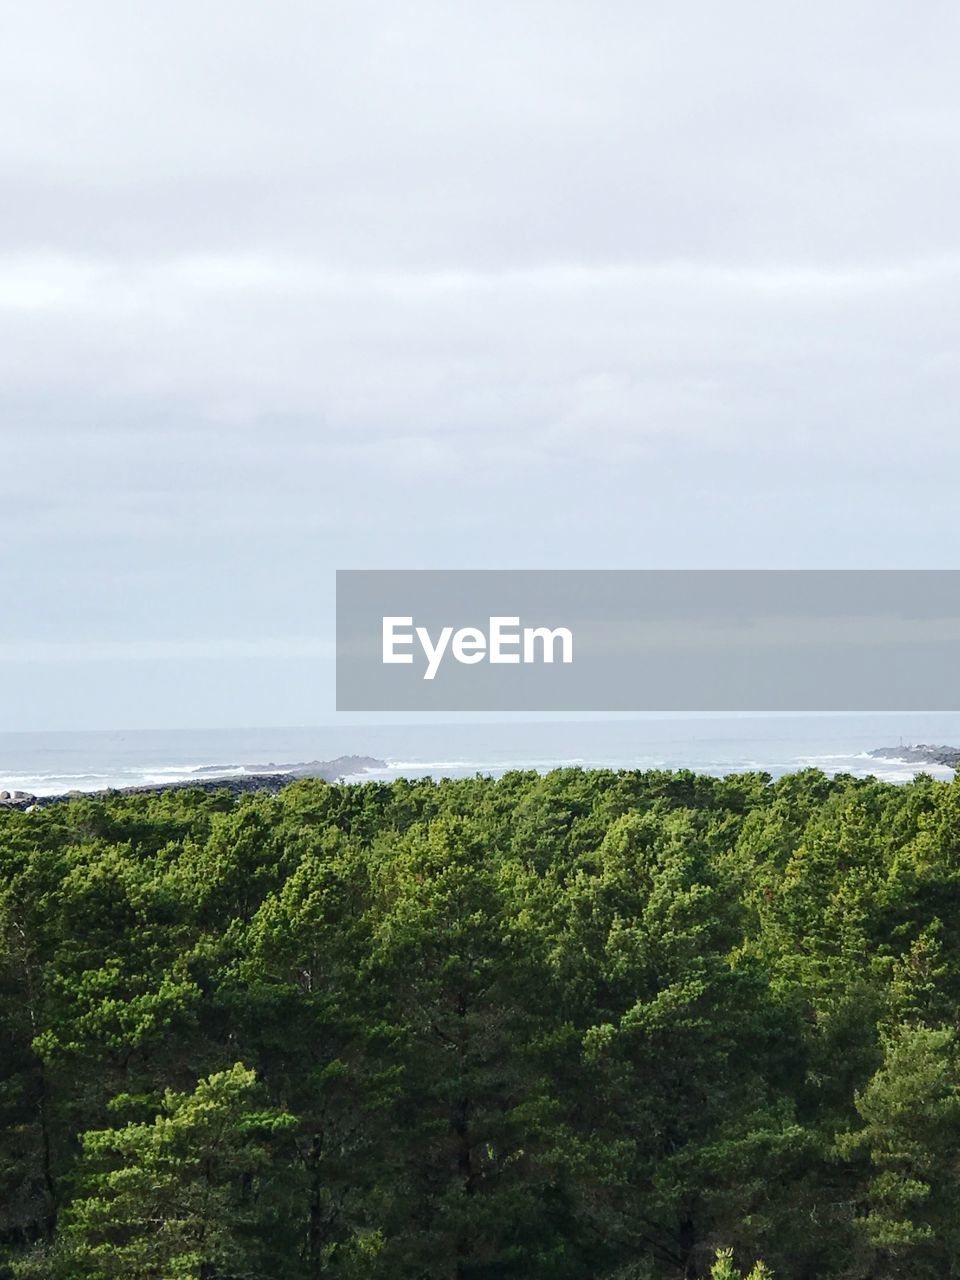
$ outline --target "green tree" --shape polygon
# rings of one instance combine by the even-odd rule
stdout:
[[[887,1035],[882,1065],[855,1101],[863,1127],[840,1138],[839,1149],[849,1157],[866,1156],[869,1170],[863,1194],[864,1211],[858,1222],[865,1238],[876,1252],[875,1276],[944,1277],[960,1275],[960,1050],[954,1028],[903,1025]]]
[[[757,1262],[747,1275],[734,1266],[733,1250],[719,1250],[711,1271],[711,1280],[773,1280],[774,1273],[761,1261]]]
[[[547,1030],[545,973],[535,938],[522,931],[511,909],[515,864],[498,862],[475,821],[444,815],[379,848],[372,870],[371,951],[367,974],[375,989],[385,1053],[396,1068],[401,1086],[384,1141],[384,1222],[388,1225],[383,1273],[444,1280],[580,1275],[583,1264],[558,1175],[557,1152],[563,1142],[556,1123],[556,1104],[545,1064]]]
[[[371,1234],[367,1198],[382,1172],[381,1120],[395,1092],[393,1075],[369,1046],[379,1014],[359,973],[366,955],[368,927],[363,917],[368,870],[353,842],[334,827],[313,829],[300,861],[278,892],[268,895],[238,943],[238,956],[222,977],[218,998],[246,1052],[253,1052],[269,1094],[298,1114],[294,1157],[302,1175],[303,1200],[298,1227],[305,1276],[312,1278],[327,1273]]]
[[[238,1065],[200,1081],[193,1093],[165,1093],[161,1111],[153,1120],[84,1134],[80,1190],[68,1213],[66,1233],[71,1273],[101,1280],[210,1280],[221,1277],[239,1280],[261,1276],[263,1235],[273,1209],[269,1188],[273,1143],[296,1123],[293,1117],[262,1107],[254,1071]],[[117,1099],[117,1106],[130,1105],[131,1099]]]

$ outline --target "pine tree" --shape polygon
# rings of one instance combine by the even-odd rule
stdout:
[[[165,1093],[161,1110],[152,1121],[84,1133],[80,1191],[67,1216],[66,1239],[70,1273],[96,1280],[241,1280],[261,1277],[262,1230],[269,1224],[273,1204],[270,1197],[271,1145],[296,1123],[293,1117],[262,1107],[254,1071],[240,1064],[200,1081],[193,1093]],[[131,1099],[118,1099],[117,1106],[130,1105]]]

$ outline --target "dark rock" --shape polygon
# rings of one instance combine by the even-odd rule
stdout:
[[[21,808],[35,801],[37,798],[30,793],[23,791],[16,790],[12,791],[4,790],[0,792],[0,806],[6,807]]]
[[[292,779],[317,777],[331,782],[347,776],[388,767],[386,762],[375,758],[355,755],[340,756],[330,761],[315,761],[286,765],[246,765],[248,772],[256,774],[280,773]]]
[[[273,771],[259,772],[260,766],[248,766],[253,771],[239,775],[206,776],[196,779],[89,792],[71,791],[63,795],[37,797],[15,791],[6,802],[0,797],[0,806],[22,810],[46,808],[55,803],[83,798],[99,798],[120,794],[159,794],[164,792],[198,790],[208,793],[226,792],[234,796],[260,792],[275,794],[299,779],[312,778],[334,783],[346,776],[388,767],[386,762],[372,757],[358,756],[343,756],[330,761],[317,761],[281,767],[273,766]]]
[[[886,759],[921,764],[933,764],[947,767],[957,770],[960,766],[960,748],[930,744],[914,744],[909,746],[883,747],[873,750],[868,753],[872,758]]]

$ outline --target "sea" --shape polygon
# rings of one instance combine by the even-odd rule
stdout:
[[[519,769],[543,772],[562,767],[622,769],[686,769],[715,776],[762,770],[775,778],[804,767],[904,783],[921,770],[945,780],[954,776],[951,769],[869,757],[871,749],[918,743],[960,744],[960,713],[907,713],[833,714],[645,715],[597,719],[473,720],[467,723],[339,723],[313,727],[222,729],[0,732],[0,789],[47,795],[283,770],[300,764],[350,755],[374,757],[383,765],[345,781],[398,778],[492,776]]]

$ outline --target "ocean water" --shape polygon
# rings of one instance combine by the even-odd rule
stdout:
[[[716,715],[657,715],[599,719],[410,724],[344,724],[315,727],[209,730],[0,733],[0,788],[44,795],[266,771],[281,771],[286,766],[352,754],[378,757],[387,767],[365,774],[364,778],[496,776],[513,769],[547,770],[563,766],[619,768],[687,768],[713,776],[762,769],[775,777],[806,767],[902,782],[912,778],[920,766],[868,757],[871,748],[920,742],[960,745],[960,713],[878,713],[874,714]],[[930,766],[925,771],[947,780],[952,770]]]

